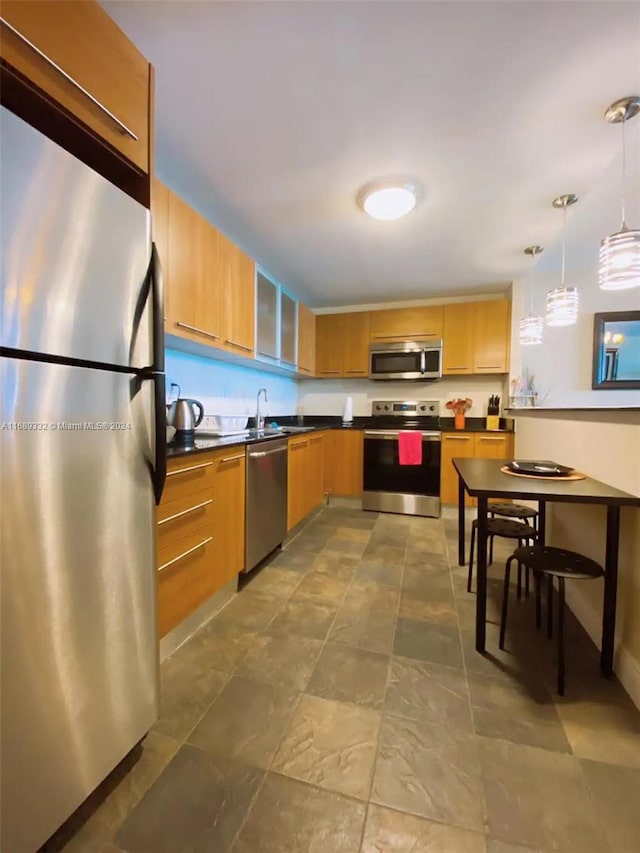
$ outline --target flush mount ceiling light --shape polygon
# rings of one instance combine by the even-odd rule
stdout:
[[[608,123],[620,123],[622,127],[622,190],[621,194],[622,210],[622,222],[620,230],[602,240],[599,255],[599,287],[604,290],[623,290],[640,286],[640,230],[628,228],[625,222],[625,190],[626,168],[625,129],[626,122],[640,111],[640,96],[631,96],[619,100],[610,105],[604,114]]]
[[[529,283],[529,314],[521,318],[519,322],[519,341],[521,346],[538,345],[542,343],[544,322],[542,317],[534,314],[533,303],[533,272],[531,272]],[[536,256],[543,252],[543,247],[537,245],[533,245],[525,248],[524,253],[535,261]]]
[[[565,283],[566,216],[567,208],[579,201],[576,194],[567,194],[555,198],[552,203],[554,208],[563,208],[562,257],[561,280],[560,286],[548,292],[546,299],[546,323],[550,326],[568,326],[576,323],[578,315],[578,291],[576,287],[567,287]]]
[[[358,203],[367,214],[376,219],[388,221],[398,219],[412,211],[416,205],[418,197],[418,188],[415,182],[408,180],[391,180],[377,181],[369,183],[362,188],[358,194]]]

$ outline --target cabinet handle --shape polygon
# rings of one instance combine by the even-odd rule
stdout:
[[[480,441],[497,442],[505,442],[506,438],[502,436],[496,437],[480,436],[479,439]]]
[[[162,520],[158,521],[158,526],[162,525],[179,518],[213,503],[213,498],[208,500],[177,513],[166,518]]]
[[[213,339],[219,340],[220,336],[209,332],[181,321],[177,321],[176,324],[178,326],[200,334],[204,335]]]
[[[346,370],[348,371],[344,371],[348,374],[364,374],[368,371],[362,370]]]
[[[244,454],[240,454],[230,457],[224,457],[220,460],[220,464],[222,464],[243,459],[245,459],[245,454],[243,453]]]
[[[458,370],[468,370],[471,369],[467,366],[448,366],[448,365],[443,368],[447,371]]]
[[[200,464],[167,472],[167,477],[169,477],[188,472],[196,470],[203,469],[212,465],[212,461]]]
[[[372,338],[378,340],[389,339],[412,340],[416,338],[420,338],[437,337],[437,333],[415,332],[408,332],[401,334],[391,334],[379,333],[372,335]]]
[[[162,565],[158,568],[158,572],[162,571],[168,567],[183,559],[204,546],[214,539],[211,535],[201,542],[169,561]]]
[[[230,339],[225,339],[225,343],[245,351],[250,352],[254,351],[252,347],[241,344]]]
[[[257,352],[256,350],[256,354],[259,355],[273,359],[277,359],[277,356],[271,353],[270,353],[263,351],[258,350]]]
[[[298,365],[298,370],[307,373],[311,373],[311,369],[309,368],[304,367],[300,365]]]
[[[309,444],[309,440],[305,440],[305,441],[295,443],[290,445],[290,449],[293,450],[307,446]]]
[[[310,443],[315,443],[319,442],[323,440],[323,436],[319,436],[314,438],[309,439]]]
[[[480,370],[485,369],[496,369],[500,370],[504,367],[501,365],[476,365],[476,369]]]
[[[98,100],[55,62],[13,26],[4,19],[6,18],[0,17],[0,22],[4,25],[25,44],[39,56],[51,67],[70,83],[96,106],[116,124],[122,134],[128,136],[135,141],[139,141],[139,137]]]
[[[448,440],[461,441],[469,441],[471,440],[471,436],[444,436],[444,439],[448,441]]]
[[[340,373],[340,371],[320,371],[320,374],[323,375],[339,375]]]

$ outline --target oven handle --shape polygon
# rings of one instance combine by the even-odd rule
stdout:
[[[403,430],[391,431],[380,431],[374,430],[370,431],[364,430],[364,438],[369,438],[387,440],[392,440],[397,439],[399,434]],[[421,432],[423,440],[435,442],[441,442],[441,433],[435,432]],[[405,430],[408,432],[416,432],[416,430]]]

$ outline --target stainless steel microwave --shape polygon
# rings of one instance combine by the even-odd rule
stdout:
[[[369,358],[369,378],[373,380],[433,380],[442,378],[442,340],[427,343],[410,341],[371,344]]]

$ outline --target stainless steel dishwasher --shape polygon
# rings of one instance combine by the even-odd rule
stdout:
[[[257,443],[247,447],[246,484],[245,559],[245,571],[250,571],[272,551],[282,543],[287,533],[287,498],[288,442],[285,438]]]

